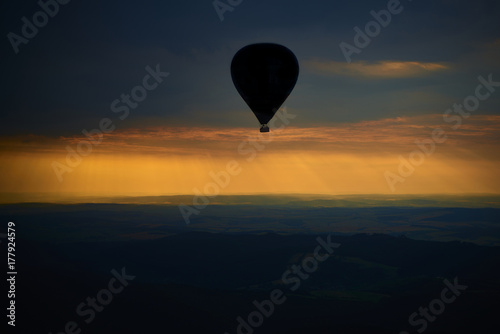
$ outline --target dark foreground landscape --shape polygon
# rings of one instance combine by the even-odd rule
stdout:
[[[18,274],[16,285],[16,331],[20,333],[247,333],[346,333],[488,333],[497,331],[500,291],[500,264],[499,229],[496,223],[500,210],[480,208],[344,208],[241,205],[209,207],[188,226],[182,221],[177,206],[84,204],[76,205],[23,204],[2,206],[1,220],[16,222],[16,257]],[[2,239],[2,252],[6,249],[6,239]]]

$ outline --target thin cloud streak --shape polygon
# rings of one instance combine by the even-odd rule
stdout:
[[[118,130],[109,134],[105,134],[100,144],[94,146],[93,153],[110,154],[125,154],[130,153],[155,154],[192,155],[206,154],[208,150],[212,154],[235,154],[240,143],[250,140],[265,142],[272,140],[272,146],[288,151],[318,150],[358,151],[383,145],[385,151],[413,146],[415,141],[429,138],[433,130],[439,127],[444,129],[448,136],[447,147],[473,148],[481,146],[497,147],[499,142],[500,124],[500,116],[490,115],[473,115],[463,122],[459,129],[452,130],[440,114],[409,117],[401,117],[351,123],[340,123],[329,126],[304,128],[288,127],[284,131],[272,132],[268,135],[261,135],[253,128],[218,128],[158,127],[140,129]],[[89,139],[83,136],[52,138],[37,136],[32,136],[27,139],[23,137],[8,137],[0,140],[0,152],[64,153],[67,145],[74,146],[80,142]]]
[[[450,69],[450,66],[442,63],[430,63],[414,61],[382,61],[371,63],[363,61],[359,61],[350,63],[333,61],[312,60],[305,62],[305,67],[316,73],[324,75],[328,75],[371,78],[385,79],[394,78],[404,78],[419,77],[431,74],[431,73]]]

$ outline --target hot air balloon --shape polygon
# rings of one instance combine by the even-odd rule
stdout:
[[[260,132],[269,132],[268,124],[292,91],[296,83],[299,72],[299,67],[297,59],[291,50],[281,45],[268,43],[247,45],[237,52],[232,61],[231,68],[231,74],[233,82],[237,90],[247,104],[256,116],[261,125]]]

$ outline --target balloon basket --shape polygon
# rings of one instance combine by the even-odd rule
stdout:
[[[269,132],[270,130],[268,126],[266,125],[262,125],[260,129],[260,132]]]

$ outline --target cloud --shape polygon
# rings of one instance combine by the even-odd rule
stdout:
[[[105,135],[99,145],[94,145],[93,153],[121,155],[126,154],[142,154],[184,156],[196,156],[209,154],[221,156],[237,155],[239,144],[249,140],[269,142],[268,146],[277,151],[288,152],[316,151],[333,152],[353,152],[369,154],[376,154],[381,151],[397,153],[412,150],[416,140],[429,139],[434,128],[442,128],[449,138],[446,143],[448,151],[468,149],[477,151],[483,148],[498,147],[500,128],[500,116],[492,115],[472,115],[456,130],[451,129],[450,124],[443,122],[443,114],[427,114],[417,116],[389,118],[351,123],[337,123],[329,126],[311,127],[295,127],[291,125],[282,131],[272,130],[270,134],[262,135],[254,128],[188,127],[155,127],[118,130]],[[0,152],[48,153],[65,154],[67,145],[74,148],[79,143],[89,139],[81,136],[50,138],[41,136],[19,137],[5,137],[0,140]]]
[[[305,67],[314,72],[324,75],[336,75],[353,77],[376,78],[388,79],[389,78],[402,78],[419,77],[428,75],[434,72],[449,70],[450,66],[443,63],[431,63],[412,61],[382,61],[371,63],[363,61],[353,62],[349,64],[345,62],[329,61],[315,60],[305,61]]]

